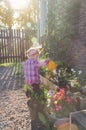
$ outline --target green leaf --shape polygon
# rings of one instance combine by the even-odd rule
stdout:
[[[32,91],[31,87],[29,85],[25,84],[24,83],[23,89],[25,92],[28,91]]]
[[[39,118],[42,123],[46,126],[46,123],[47,121],[45,117],[42,113],[39,112],[38,115]]]

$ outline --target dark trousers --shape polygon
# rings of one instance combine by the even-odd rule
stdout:
[[[31,85],[33,89],[33,91],[38,92],[40,91],[40,85],[38,84],[33,84]]]

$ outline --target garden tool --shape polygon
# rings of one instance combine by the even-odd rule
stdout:
[[[58,65],[59,64],[57,64],[52,60],[50,60],[47,65],[47,67],[50,71],[54,71]]]

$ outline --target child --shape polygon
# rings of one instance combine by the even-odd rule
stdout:
[[[40,85],[40,81],[39,68],[42,66],[44,66],[48,63],[49,59],[48,59],[43,62],[39,62],[38,60],[39,52],[39,48],[29,48],[31,49],[27,50],[26,55],[27,53],[28,58],[24,63],[24,71],[25,83],[29,85],[33,88],[33,91],[38,92],[39,92],[40,88],[39,83]]]

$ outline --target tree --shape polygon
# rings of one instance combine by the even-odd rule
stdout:
[[[0,3],[0,21],[6,26],[10,28],[11,28],[13,24],[13,19],[14,21],[13,17],[13,14],[14,12],[10,4],[9,0],[2,0]]]
[[[33,1],[29,1],[31,2],[27,4],[27,7],[21,10],[18,10],[20,16],[17,20],[18,23],[23,27],[27,28],[28,27],[27,24],[30,23],[31,23],[32,28],[34,28],[36,24],[37,14],[37,9],[36,0],[31,0]]]
[[[6,27],[10,28],[16,23],[18,24],[20,28],[25,27],[23,28],[27,28],[27,24],[28,22],[31,23],[32,26],[35,26],[36,25],[37,13],[37,9],[36,0],[33,0],[29,2],[31,3],[27,2],[27,6],[25,8],[19,9],[13,9],[9,0],[1,0],[0,3],[0,22],[6,26]],[[17,12],[19,13],[19,17],[15,19],[14,17],[14,13]]]

